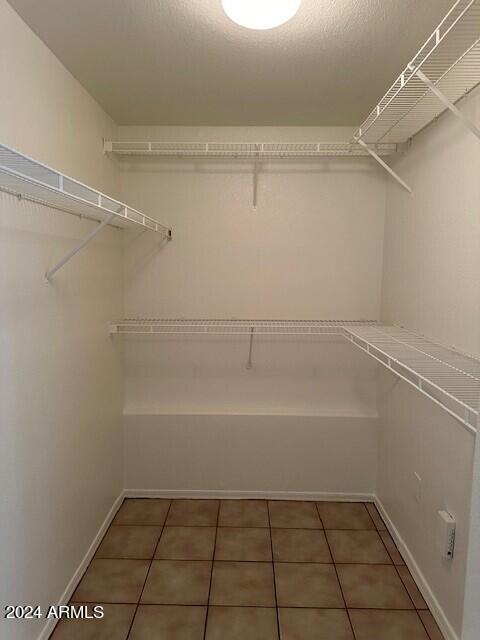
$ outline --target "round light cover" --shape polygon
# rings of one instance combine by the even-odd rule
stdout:
[[[257,30],[264,30],[273,28],[281,25],[285,23],[296,15],[302,0],[221,0],[223,8],[228,17],[234,22],[246,28]]]

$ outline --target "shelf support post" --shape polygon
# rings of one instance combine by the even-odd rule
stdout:
[[[249,350],[249,354],[247,364],[246,366],[247,370],[253,369],[252,368],[252,359],[253,343],[254,327],[251,327],[250,333]]]
[[[445,95],[420,69],[416,69],[414,73],[445,106],[473,133],[476,137],[480,139],[480,129],[461,111],[448,99]]]
[[[389,174],[407,191],[411,194],[413,194],[413,191],[409,185],[401,179],[398,175],[381,157],[362,140],[359,138],[355,138],[355,141],[365,149]]]
[[[46,272],[45,277],[46,281],[49,282],[52,276],[60,269],[83,248],[92,241],[95,236],[107,225],[112,221],[116,214],[110,214],[99,224],[91,231],[71,250],[57,263],[50,269]]]
[[[253,173],[253,207],[255,210],[257,206],[258,192],[258,164],[255,160],[254,164]]]

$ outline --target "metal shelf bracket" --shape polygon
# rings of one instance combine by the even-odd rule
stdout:
[[[408,192],[413,195],[413,191],[411,187],[404,181],[398,175],[376,152],[367,145],[364,141],[357,137],[355,137],[355,141],[365,149],[388,173]]]
[[[258,176],[259,170],[258,163],[254,161],[253,176],[253,208],[255,209],[257,208],[258,192]]]
[[[476,137],[480,139],[480,130],[463,112],[458,109],[432,81],[419,69],[417,69],[413,72],[445,106],[462,122],[464,126],[470,130]]]
[[[249,354],[247,363],[246,367],[247,371],[252,369],[252,362],[253,342],[253,337],[255,328],[251,327],[250,333],[249,346]]]
[[[92,241],[97,234],[115,218],[115,214],[112,214],[108,216],[91,231],[71,250],[58,262],[50,269],[46,272],[45,277],[46,282],[49,283],[52,276],[68,262],[83,248]]]

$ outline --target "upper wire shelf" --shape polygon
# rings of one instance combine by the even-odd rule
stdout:
[[[129,206],[51,168],[5,145],[0,144],[0,189],[26,199],[70,213],[104,222],[109,217],[111,225],[123,227],[132,225],[136,225],[155,232],[161,232],[167,237],[171,238],[171,229],[152,218]]]
[[[442,407],[475,434],[479,412],[480,394],[480,360],[463,354],[428,340],[423,337],[397,327],[376,325],[364,327],[346,327],[345,333],[355,345],[361,348],[396,375],[401,378]]]
[[[369,155],[359,144],[352,142],[313,142],[291,143],[251,142],[234,142],[228,143],[210,142],[115,141],[106,141],[104,143],[104,151],[122,155],[159,156],[183,158],[206,158],[247,159],[251,160],[260,159],[280,160],[300,158],[331,157],[339,156],[352,157]],[[397,145],[393,143],[381,143],[374,146],[374,150],[381,156],[390,155],[398,151]]]
[[[418,73],[424,74],[450,102],[454,103],[477,86],[480,81],[480,0],[458,0],[416,55],[407,66],[359,128],[355,135],[355,139],[362,139],[368,143],[403,143],[413,136],[441,114],[447,107],[429,89]]]

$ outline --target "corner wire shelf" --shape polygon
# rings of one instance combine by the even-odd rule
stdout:
[[[104,141],[104,152],[113,153],[118,155],[159,156],[182,158],[245,159],[250,161],[273,160],[281,160],[322,157],[360,157],[368,155],[361,145],[354,142],[309,142],[295,143],[239,142],[224,143],[216,142],[206,142],[124,141]],[[388,142],[374,145],[375,151],[381,156],[391,155],[399,150],[397,144]]]
[[[109,331],[111,335],[197,335],[201,336],[220,335],[246,335],[250,338],[247,368],[252,368],[253,336],[341,336],[362,350],[397,376],[411,385],[450,414],[471,432],[475,434],[480,402],[480,360],[435,343],[402,328],[380,325],[375,320],[260,320],[238,319],[154,319],[141,318],[120,320],[110,324]]]
[[[353,344],[360,348],[397,376],[408,383],[437,404],[465,426],[470,432],[475,433],[479,413],[480,395],[480,360],[447,348],[401,328],[378,325],[363,327],[346,327],[344,331]]]
[[[37,203],[76,215],[120,227],[136,225],[150,231],[163,233],[166,237],[171,238],[171,229],[143,213],[92,188],[5,145],[0,144],[0,190]]]
[[[480,84],[480,0],[457,0],[446,16],[358,129],[354,138],[369,143],[404,143],[444,112],[449,107],[438,94],[439,91],[452,105]],[[437,94],[433,93],[432,86],[437,90]]]

